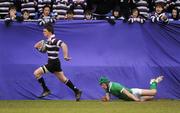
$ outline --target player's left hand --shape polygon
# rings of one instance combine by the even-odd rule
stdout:
[[[101,99],[101,101],[106,102],[108,102],[108,98],[107,100],[106,96],[103,96]]]
[[[167,19],[167,16],[162,16],[161,18],[163,21]]]
[[[72,59],[69,57],[65,57],[63,58],[67,61],[70,61]]]

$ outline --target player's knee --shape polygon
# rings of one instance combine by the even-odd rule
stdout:
[[[37,71],[39,70],[35,70],[34,72],[34,76],[37,78],[38,78],[42,75]]]
[[[152,89],[153,96],[154,95],[158,94],[157,93],[157,90],[156,89]]]
[[[36,76],[37,75],[37,71],[35,70],[33,74]]]

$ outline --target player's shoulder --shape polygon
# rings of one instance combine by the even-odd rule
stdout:
[[[115,87],[125,87],[123,85],[117,82],[112,82],[112,86]]]
[[[50,39],[50,42],[55,43],[53,42],[57,41],[56,37],[54,37]]]
[[[54,38],[51,38],[51,41],[62,41],[56,37],[52,37]]]
[[[54,37],[51,39],[51,44],[56,45],[62,42],[63,41]]]
[[[113,86],[114,85],[118,85],[120,83],[116,82],[111,82]]]

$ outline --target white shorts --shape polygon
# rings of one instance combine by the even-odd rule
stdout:
[[[132,92],[132,94],[136,96],[137,98],[141,98],[142,93],[142,89],[136,88],[131,88]]]

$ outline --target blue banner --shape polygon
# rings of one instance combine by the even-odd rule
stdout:
[[[161,98],[180,99],[180,26],[180,22],[172,22],[167,25],[148,22],[144,24],[129,24],[119,21],[113,26],[104,21],[59,21],[54,25],[55,29],[56,38],[63,40],[69,46],[69,53],[72,58],[71,62],[64,61],[62,55],[62,51],[60,51],[60,57],[62,65],[62,68],[66,76],[78,87],[83,90],[82,99],[98,99],[105,93],[98,84],[98,80],[101,75],[106,75],[110,80],[118,82],[130,88],[149,88],[149,83],[150,79],[163,74],[164,80],[158,86],[158,93],[156,98]],[[0,99],[38,99],[38,97],[42,91],[42,89],[33,74],[35,69],[47,63],[47,55],[39,53],[33,46],[38,40],[46,39],[43,35],[42,30],[43,28],[38,26],[37,23],[30,22],[18,23],[14,23],[9,27],[5,27],[4,22],[0,22]],[[53,75],[49,73],[44,76],[47,85],[52,92],[52,94],[43,99],[74,99],[74,94],[67,86],[62,83]]]

